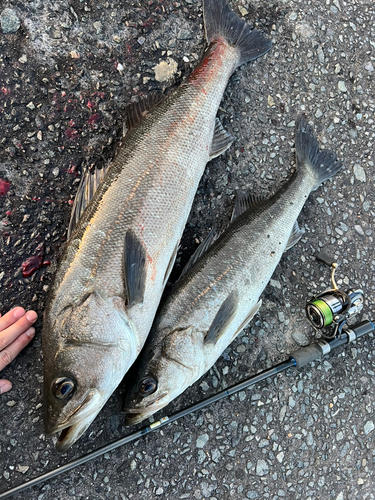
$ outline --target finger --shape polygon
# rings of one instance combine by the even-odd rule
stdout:
[[[8,392],[12,387],[12,385],[10,381],[6,380],[0,380],[0,394],[2,394]]]
[[[1,331],[7,328],[13,324],[26,314],[24,308],[20,307],[16,307],[11,310],[3,316],[0,319],[0,331]]]
[[[27,331],[18,336],[13,342],[0,352],[0,371],[12,361],[27,344],[31,341],[35,334],[35,327],[30,327]]]
[[[34,311],[29,311],[18,320],[18,321],[2,331],[0,331],[0,351],[2,350],[12,343],[16,338],[27,330],[37,319],[37,313]]]

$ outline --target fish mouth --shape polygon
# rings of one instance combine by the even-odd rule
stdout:
[[[134,425],[141,422],[149,417],[167,405],[170,401],[167,393],[164,393],[157,399],[149,404],[145,407],[134,408],[125,408],[122,410],[126,413],[125,420],[125,425],[128,426]]]
[[[97,415],[97,411],[92,417],[93,418],[82,420],[82,421],[64,428],[61,433],[56,444],[56,450],[60,452],[66,451],[69,447],[75,443],[86,430],[90,425]]]
[[[81,404],[76,407],[70,414],[70,415],[57,425],[50,421],[46,423],[46,433],[49,434],[61,433],[56,444],[56,449],[61,452],[65,451],[73,444],[77,441],[90,425],[97,415],[105,402],[103,402],[100,394],[96,389],[88,393]]]

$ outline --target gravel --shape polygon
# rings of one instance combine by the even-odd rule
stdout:
[[[232,1],[233,8],[273,40],[271,52],[254,63],[239,68],[230,81],[219,109],[221,123],[237,139],[225,154],[209,163],[200,185],[180,247],[176,267],[169,280],[174,281],[196,247],[212,228],[225,229],[230,217],[237,189],[267,197],[287,179],[294,165],[294,127],[297,116],[303,112],[314,127],[324,148],[335,150],[344,165],[340,174],[310,195],[298,221],[304,235],[295,247],[286,252],[264,293],[262,308],[242,335],[238,337],[206,375],[156,417],[172,413],[260,371],[287,359],[291,351],[317,338],[304,317],[305,301],[330,286],[329,271],[314,259],[321,248],[341,262],[336,277],[342,289],[361,288],[365,294],[364,311],[355,320],[375,319],[374,284],[375,262],[373,234],[375,198],[374,157],[375,129],[374,114],[375,8],[373,2],[276,0]],[[129,2],[118,0],[29,1],[0,3],[0,114],[1,126],[0,151],[1,313],[15,305],[35,308],[41,317],[58,257],[64,244],[71,206],[84,167],[102,167],[113,158],[121,140],[126,106],[132,99],[154,92],[162,93],[180,83],[194,68],[205,48],[200,0]],[[44,484],[19,494],[17,499],[63,500],[67,497],[123,500],[182,499],[241,499],[346,500],[350,498],[374,499],[374,385],[375,363],[372,334],[300,370],[291,370],[232,396]],[[1,492],[64,464],[127,433],[121,412],[122,390],[117,390],[79,442],[62,456],[54,450],[54,438],[43,434],[41,320],[33,343],[1,374],[13,381],[13,391],[0,397]],[[29,278],[22,275],[22,263],[40,254],[41,264]],[[164,62],[167,70],[159,77],[156,70]]]

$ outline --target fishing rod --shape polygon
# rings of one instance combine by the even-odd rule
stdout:
[[[317,259],[333,268],[331,278],[334,287],[312,298],[306,305],[307,318],[315,329],[322,331],[322,339],[307,346],[297,349],[290,354],[289,359],[269,369],[263,371],[233,386],[187,408],[165,417],[130,434],[51,471],[44,474],[0,494],[0,500],[9,498],[25,490],[58,476],[117,448],[132,442],[181,418],[269,378],[290,368],[299,369],[329,353],[334,349],[352,342],[367,334],[375,331],[375,326],[374,322],[366,320],[351,326],[347,325],[348,320],[363,309],[363,294],[361,290],[344,292],[337,287],[334,276],[338,264],[324,254],[318,254]],[[326,328],[333,326],[333,333],[327,333]]]

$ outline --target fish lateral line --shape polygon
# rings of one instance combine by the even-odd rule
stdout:
[[[220,275],[211,283],[198,295],[187,309],[187,310],[184,315],[187,315],[199,301],[199,300],[207,294],[222,278],[232,270],[234,266],[230,266]]]

